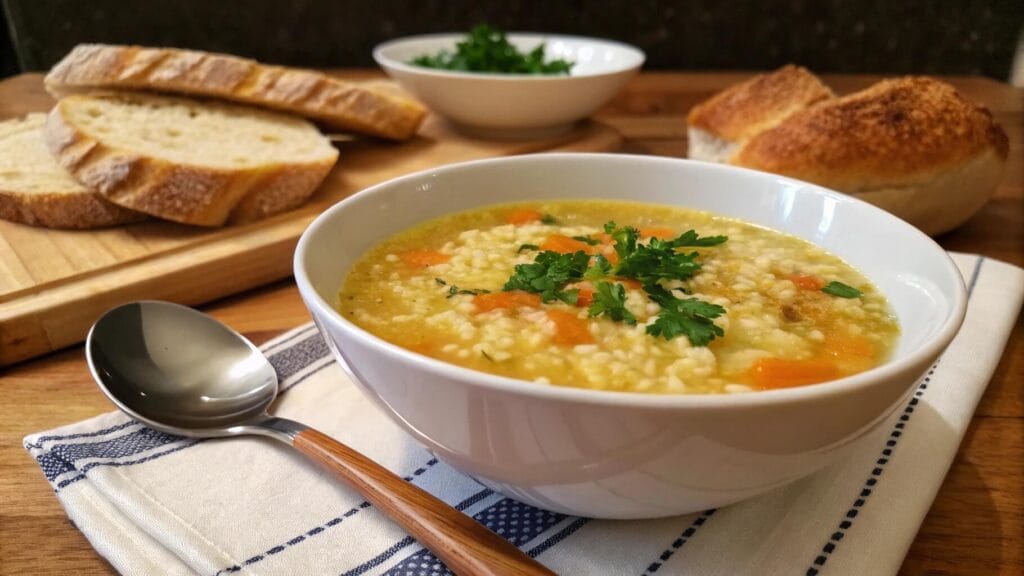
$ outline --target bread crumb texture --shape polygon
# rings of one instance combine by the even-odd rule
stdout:
[[[100,195],[81,185],[66,171],[59,166],[46,147],[43,136],[46,114],[37,113],[21,118],[0,122],[0,218],[37,226],[78,229],[102,227],[142,220],[144,215],[122,208],[104,200]]]
[[[260,195],[246,204],[277,208],[281,206],[294,207],[310,196],[336,161],[337,152],[310,122],[300,118],[234,104],[128,92],[74,95],[61,99],[51,113],[47,128],[47,143],[59,162],[81,182],[93,188],[118,205],[182,223],[213,226],[225,223],[233,210],[250,195]],[[247,213],[270,215],[265,209]],[[270,200],[276,196],[287,201]]]

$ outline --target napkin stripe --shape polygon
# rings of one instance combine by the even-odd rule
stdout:
[[[129,420],[120,424],[103,429],[91,432],[80,433],[65,435],[51,435],[41,436],[35,439],[35,443],[25,443],[26,448],[35,448],[42,449],[43,443],[55,440],[65,440],[87,438],[101,436],[124,429],[128,427],[141,424],[134,420]]]
[[[534,507],[510,498],[504,498],[473,516],[475,520],[519,548],[572,517]],[[387,571],[381,576],[449,576],[453,574],[432,552],[422,547]],[[532,557],[538,555],[583,526],[589,519],[577,518],[572,523],[526,553]]]
[[[651,562],[643,572],[641,576],[648,576],[655,573],[681,548],[692,538],[697,531],[716,511],[716,509],[710,509],[705,511],[692,522],[658,557],[658,560]]]
[[[243,568],[259,562],[270,556],[283,551],[288,548],[304,541],[308,538],[319,534],[341,523],[364,509],[368,508],[372,505],[364,500],[349,510],[283,543],[273,547],[262,553],[252,557],[239,564],[220,570],[213,575],[218,576],[222,574],[238,572]],[[410,482],[437,464],[438,460],[432,457],[422,466],[413,471],[410,475],[403,477],[405,481]]]
[[[858,495],[838,526],[838,530],[829,535],[819,554],[805,572],[806,576],[817,576],[853,524],[855,519],[873,492],[902,435],[916,408],[928,387],[932,377],[941,362],[941,356],[919,384],[912,397],[907,403],[897,422],[892,429],[881,453]],[[986,258],[981,255],[975,262],[967,287],[967,298],[969,302],[980,275],[980,271]]]
[[[382,553],[358,566],[342,574],[342,576],[357,576],[371,569],[379,566],[404,548],[416,541],[411,537],[407,536],[390,547]],[[492,490],[485,488],[460,502],[454,507],[458,510],[461,511],[486,498],[494,494]]]

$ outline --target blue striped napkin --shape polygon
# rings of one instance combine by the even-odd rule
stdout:
[[[848,460],[769,494],[730,507],[681,517],[648,521],[598,521],[543,511],[495,493],[439,462],[379,412],[348,381],[311,324],[297,329],[264,346],[280,375],[283,392],[273,411],[308,423],[342,440],[493,529],[557,572],[565,574],[895,574],[952,461],[975,408],[997,364],[1024,297],[1024,269],[971,255],[953,254],[972,293],[967,318],[959,336],[910,397]],[[288,449],[265,439],[195,440],[163,434],[133,422],[116,412],[25,438],[25,444],[74,523],[115,568],[125,574],[296,574],[436,576],[449,573],[441,563],[361,498]]]

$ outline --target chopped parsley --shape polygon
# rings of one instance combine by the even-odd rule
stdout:
[[[625,289],[622,284],[605,281],[598,281],[595,286],[594,299],[588,310],[590,317],[596,317],[603,314],[613,320],[632,325],[636,325],[636,318],[625,306]]]
[[[524,243],[519,246],[517,253],[521,253],[525,251],[532,250],[539,250],[539,246],[534,244]]]
[[[550,214],[544,213],[541,218],[540,223],[548,225],[553,225],[558,223],[558,221],[555,217]]]
[[[660,285],[644,285],[645,293],[662,307],[655,322],[645,328],[648,334],[670,340],[681,335],[686,335],[694,346],[705,346],[715,338],[725,335],[723,329],[713,323],[713,319],[726,312],[723,307],[694,298],[680,299]]]
[[[538,45],[527,53],[522,53],[508,41],[506,34],[485,24],[474,26],[464,39],[456,44],[455,52],[442,50],[435,54],[425,54],[410,60],[411,64],[425,67],[469,72],[488,73],[564,75],[568,75],[574,63],[563,59],[545,60],[544,53],[544,42]]]
[[[578,290],[565,290],[566,285],[580,280],[589,264],[589,256],[581,250],[571,254],[561,254],[551,251],[542,251],[535,258],[534,263],[516,265],[513,274],[503,287],[503,291],[521,290],[540,295],[543,302],[559,300],[575,306],[578,296]]]
[[[838,281],[833,281],[820,289],[824,293],[842,298],[851,299],[861,297],[862,291]]]
[[[448,289],[446,298],[449,299],[457,295],[476,295],[489,293],[491,291],[484,289],[461,289],[455,285],[451,285]],[[433,281],[440,286],[448,286],[448,283],[444,279],[435,277]]]
[[[646,327],[647,334],[668,340],[685,335],[694,346],[704,346],[725,332],[712,321],[726,312],[723,307],[695,298],[678,298],[664,283],[688,280],[700,270],[699,252],[678,250],[687,247],[713,247],[727,241],[727,236],[700,236],[695,230],[689,230],[670,240],[651,238],[646,244],[639,242],[640,232],[634,227],[620,227],[614,222],[608,222],[603,230],[612,237],[617,258],[615,265],[602,254],[592,258],[581,250],[568,255],[546,250],[538,253],[533,263],[517,265],[513,274],[502,289],[506,291],[517,290],[540,294],[543,302],[561,301],[574,306],[578,302],[579,290],[565,290],[567,285],[584,279],[594,283],[595,292],[587,313],[591,317],[604,316],[614,321],[635,325],[638,319],[625,306],[626,294],[624,285],[608,279],[616,277],[638,280],[651,301],[656,302],[661,308],[655,321]],[[600,242],[588,236],[581,236],[573,238],[593,246]],[[674,289],[687,293],[686,287]]]
[[[600,241],[589,236],[573,236],[572,239],[579,241],[591,246],[599,245]]]

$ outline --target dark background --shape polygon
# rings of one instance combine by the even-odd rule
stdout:
[[[2,0],[5,29],[0,34],[0,77],[23,71],[45,71],[78,42],[132,43],[223,51],[274,63],[316,67],[374,66],[370,53],[375,44],[394,37],[431,32],[461,32],[482,21],[507,30],[524,30],[606,37],[637,45],[647,53],[646,69],[767,69],[791,62],[802,64],[817,72],[979,74],[1006,81],[1024,18],[1024,0],[969,1],[965,0],[910,1],[848,0],[699,0],[666,2],[630,0],[548,2],[521,0],[483,7],[484,2],[429,0],[401,2],[393,0]]]

